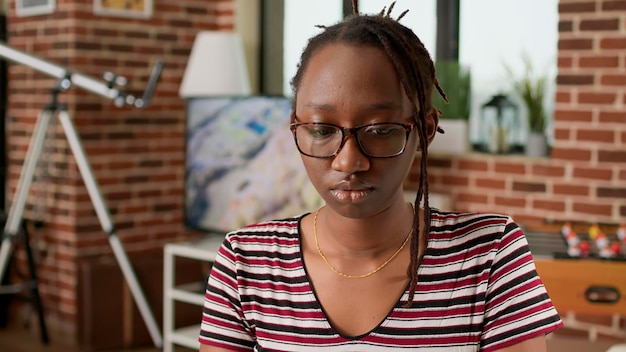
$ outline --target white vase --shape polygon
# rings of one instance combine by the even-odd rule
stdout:
[[[548,152],[547,139],[545,135],[541,133],[531,132],[528,136],[526,145],[525,150],[525,155],[532,157],[541,157],[546,156]]]
[[[443,134],[437,133],[434,139],[428,149],[429,153],[440,154],[461,154],[466,153],[470,150],[468,136],[468,122],[464,120],[440,119],[439,126],[446,132]]]

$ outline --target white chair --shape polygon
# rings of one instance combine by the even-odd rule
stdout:
[[[605,352],[626,352],[626,344],[617,344],[612,346]]]

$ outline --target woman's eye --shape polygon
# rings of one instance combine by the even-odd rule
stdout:
[[[365,133],[369,135],[381,137],[386,136],[393,135],[397,134],[399,130],[398,126],[392,125],[377,125],[373,126],[370,126],[365,129]]]
[[[315,138],[321,138],[333,136],[336,132],[336,128],[334,128],[327,126],[323,126],[316,125],[312,126],[309,126],[307,130],[310,135]]]

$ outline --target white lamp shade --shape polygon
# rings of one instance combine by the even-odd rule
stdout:
[[[220,31],[204,31],[198,33],[194,42],[179,91],[179,95],[183,98],[215,96],[233,96],[250,94],[250,86],[241,37],[237,33]]]

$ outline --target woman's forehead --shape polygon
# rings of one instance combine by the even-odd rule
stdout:
[[[333,43],[320,48],[311,58],[309,65],[305,70],[297,96],[298,108],[324,107],[324,109],[337,109],[346,108],[363,110],[400,109],[411,108],[394,66],[383,50],[374,46],[356,45],[341,43]]]

